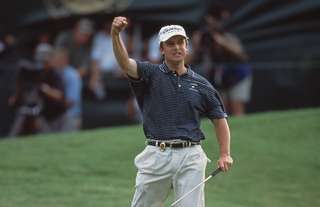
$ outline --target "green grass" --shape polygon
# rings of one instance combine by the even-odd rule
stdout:
[[[94,207],[98,206],[117,207],[129,207],[134,193],[135,176],[137,171],[133,163],[133,159],[144,147],[144,137],[141,126],[116,127],[85,131],[69,134],[56,134],[36,136],[14,139],[0,139],[0,207]],[[221,173],[208,181],[205,190],[207,207],[294,207],[320,206],[320,108],[253,114],[242,117],[230,117],[229,122],[232,136],[231,149],[234,164],[230,171]],[[216,169],[216,164],[219,154],[213,126],[209,120],[203,119],[202,128],[207,137],[202,145],[207,155],[212,161],[207,168],[207,176]],[[167,201],[166,207],[173,203],[172,193]]]

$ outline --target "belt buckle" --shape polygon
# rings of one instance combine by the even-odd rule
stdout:
[[[163,151],[161,152],[165,151],[166,147],[166,146],[165,142],[161,142],[160,145],[160,151]]]

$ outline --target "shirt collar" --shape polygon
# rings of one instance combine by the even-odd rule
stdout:
[[[163,62],[160,66],[159,65],[161,71],[167,74],[173,71],[169,69],[166,65],[164,61]],[[187,74],[192,77],[193,75],[194,77],[194,73],[191,68],[188,64],[183,65],[187,68],[187,70],[186,74]]]

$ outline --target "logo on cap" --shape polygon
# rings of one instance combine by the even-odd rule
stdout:
[[[184,37],[188,39],[188,38],[184,29],[179,25],[168,25],[170,26],[165,26],[160,29],[158,36],[158,40],[159,44],[166,41],[173,36],[178,35],[184,36]]]
[[[180,32],[183,30],[181,27],[179,27],[174,26],[169,28],[162,30],[164,31],[160,31],[159,36],[167,34],[174,32],[177,32],[175,33]]]

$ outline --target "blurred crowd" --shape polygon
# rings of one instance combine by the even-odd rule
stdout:
[[[61,31],[53,38],[52,34],[45,32],[37,38],[32,61],[22,60],[18,66],[18,72],[13,93],[8,101],[9,106],[16,110],[16,118],[9,132],[10,137],[41,133],[67,132],[81,130],[82,126],[82,92],[84,80],[88,80],[88,87],[97,100],[104,100],[108,95],[104,82],[111,78],[116,79],[126,79],[126,75],[118,65],[113,53],[112,42],[110,34],[113,18],[106,18],[98,28],[96,22],[87,18],[80,18],[73,27]],[[250,96],[252,77],[250,68],[247,63],[248,57],[240,41],[235,35],[223,31],[220,22],[226,20],[230,15],[228,11],[222,8],[216,7],[210,8],[204,17],[205,25],[194,31],[189,31],[189,48],[186,63],[190,65],[194,71],[205,77],[219,92],[230,115],[245,115],[245,104],[250,101]],[[163,58],[158,48],[157,31],[141,43],[143,47],[142,60],[161,65]],[[122,32],[121,36],[128,50],[129,56],[133,58],[135,49],[137,47],[132,25],[129,18],[129,27]],[[141,120],[140,112],[132,92],[127,103],[126,113],[129,119]],[[0,41],[0,53],[5,50],[5,46],[13,41],[9,35],[5,41]]]

